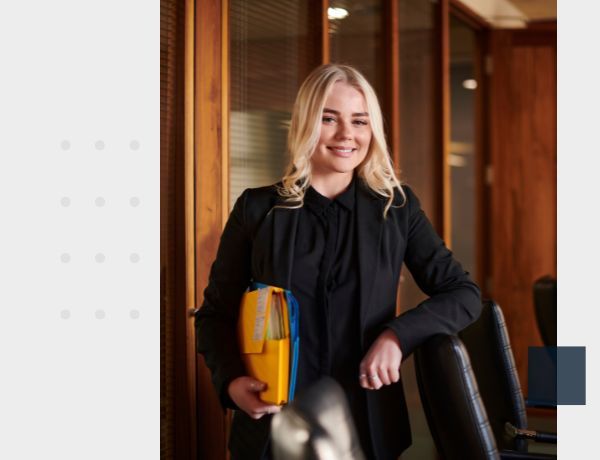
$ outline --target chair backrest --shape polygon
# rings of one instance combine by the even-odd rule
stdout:
[[[481,400],[476,380],[472,371],[468,353],[460,339],[456,336],[436,335],[423,344],[415,353],[415,365],[418,385],[422,403],[431,434],[441,458],[448,460],[484,460],[500,458],[493,434],[487,417],[486,410]]]
[[[535,281],[533,288],[534,302],[538,327],[545,346],[556,346],[557,342],[557,283],[556,279],[549,276],[545,276]]]
[[[468,351],[481,394],[499,450],[509,449],[524,452],[528,449],[526,440],[512,438],[505,432],[505,423],[509,422],[517,428],[527,429],[527,419],[526,408],[503,314],[501,308],[492,300],[483,301],[483,308],[479,319],[458,334]]]
[[[343,389],[336,381],[328,377],[324,377],[310,387],[299,393],[294,401],[273,417],[271,428],[272,450],[275,460],[364,460],[364,456],[359,443],[357,434]]]

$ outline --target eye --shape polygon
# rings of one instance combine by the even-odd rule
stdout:
[[[362,119],[357,119],[353,121],[354,124],[360,126],[364,126],[368,125],[368,122],[366,120]]]
[[[326,123],[334,123],[336,121],[334,117],[330,116],[323,116],[322,119],[323,122]]]

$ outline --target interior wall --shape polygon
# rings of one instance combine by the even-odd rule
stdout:
[[[556,246],[557,242],[556,215],[556,24],[553,30],[496,30],[491,33],[491,48],[492,64],[490,106],[490,142],[492,167],[490,244],[491,258],[490,294],[500,305],[504,311],[521,383],[526,395],[527,387],[527,351],[529,346],[541,346],[542,342],[536,322],[532,290],[534,281],[545,274],[556,276]]]

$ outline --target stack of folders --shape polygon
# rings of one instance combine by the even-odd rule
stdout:
[[[242,298],[238,326],[239,341],[242,357],[249,375],[267,384],[266,390],[261,393],[261,399],[267,403],[281,405],[293,400],[295,388],[299,346],[298,323],[298,304],[290,291],[277,287],[254,283]]]

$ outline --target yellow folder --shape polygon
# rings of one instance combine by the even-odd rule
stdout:
[[[267,384],[266,390],[261,393],[260,397],[263,402],[280,405],[288,402],[290,370],[290,337],[288,311],[284,290],[273,286],[268,286],[264,288],[246,292],[242,298],[238,326],[238,332],[241,355],[249,375]]]

